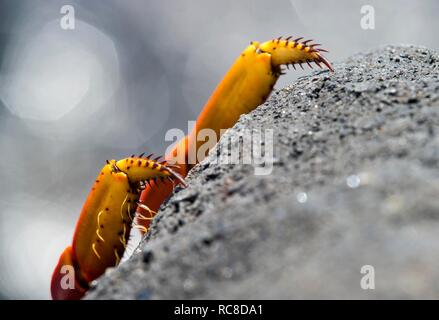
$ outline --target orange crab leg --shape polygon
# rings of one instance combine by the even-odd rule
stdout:
[[[248,113],[265,102],[282,72],[281,68],[282,64],[287,66],[305,63],[309,64],[313,62],[320,67],[324,65],[333,72],[332,66],[320,53],[328,51],[318,48],[319,44],[312,44],[310,40],[300,42],[300,38],[293,40],[289,37],[285,39],[279,38],[262,43],[253,42],[243,51],[221,81],[205,105],[196,122],[195,129],[170,152],[165,156],[166,160],[171,161],[177,159],[181,175],[185,176],[193,165],[188,162],[189,152],[197,152],[203,141],[197,141],[198,132],[203,129],[208,128],[214,130],[219,138],[222,129],[227,129],[233,126],[242,114]],[[174,187],[170,184],[165,184],[157,188],[147,187],[141,194],[140,201],[146,205],[156,213],[161,204],[169,197]],[[140,222],[144,227],[142,231],[147,231],[151,220],[144,220]],[[185,156],[180,158],[174,157],[179,149],[185,151]],[[138,207],[139,214],[145,214],[144,208]],[[197,158],[197,162],[204,159]]]
[[[88,287],[88,283],[102,275],[107,267],[117,265],[125,250],[141,190],[146,182],[159,180],[177,181],[184,183],[182,178],[165,164],[152,159],[133,156],[119,161],[112,160],[108,162],[99,173],[84,205],[76,227],[72,245],[63,252],[52,276],[51,291],[53,299],[76,299],[82,296]],[[62,270],[69,266],[74,274],[71,287],[65,285],[65,277],[69,277]]]

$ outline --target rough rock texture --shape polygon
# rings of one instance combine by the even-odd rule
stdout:
[[[101,278],[87,297],[91,299],[250,298],[439,298],[439,53],[424,48],[388,46],[369,53],[354,56],[343,63],[335,64],[335,73],[316,72],[273,94],[266,103],[242,118],[221,140],[210,156],[193,170],[187,180],[190,187],[184,190],[178,189],[155,219],[151,232],[130,260]],[[227,147],[228,138],[239,136],[246,129],[274,129],[274,161],[272,174],[264,176],[255,175],[253,165],[217,165],[215,156],[230,152]],[[375,290],[363,290],[360,285],[362,265],[372,265],[375,271]],[[242,154],[250,151],[245,145]]]

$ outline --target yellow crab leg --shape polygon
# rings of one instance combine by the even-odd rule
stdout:
[[[309,64],[312,62],[321,67],[326,66],[329,70],[333,71],[331,64],[320,54],[327,51],[319,48],[319,44],[312,44],[311,40],[301,41],[302,37],[291,41],[292,36],[284,39],[280,37],[261,43],[254,41],[244,49],[219,84],[203,108],[191,133],[178,143],[173,150],[166,155],[165,159],[169,161],[177,160],[177,164],[181,167],[178,171],[184,177],[195,163],[188,162],[190,151],[196,154],[203,141],[196,141],[199,131],[206,128],[214,130],[219,138],[222,129],[227,129],[233,126],[242,114],[248,113],[266,101],[280,75],[283,74],[282,66]],[[139,200],[150,210],[157,212],[164,200],[170,196],[174,187],[173,183],[166,183],[157,188],[146,187]],[[177,156],[179,150],[184,150],[185,154],[182,161]],[[147,230],[150,223],[149,219],[140,222]],[[146,212],[143,207],[138,207],[137,211],[141,214]],[[196,158],[196,163],[204,159]]]
[[[125,250],[132,224],[130,208],[135,209],[144,182],[164,179],[177,180],[184,183],[183,179],[171,169],[153,159],[133,156],[119,161],[111,160],[101,170],[82,209],[74,234],[72,246],[64,251],[52,277],[51,291],[54,299],[61,299],[76,298],[80,292],[85,292],[89,282],[102,275],[107,267],[117,265]],[[81,286],[75,290],[62,288],[61,283],[62,275],[62,269],[67,263],[75,269],[75,281]]]

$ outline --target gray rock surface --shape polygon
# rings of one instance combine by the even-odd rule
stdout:
[[[183,299],[206,298],[210,299],[263,298],[357,298],[361,299],[402,298],[439,298],[439,56],[437,52],[418,47],[390,46],[355,56],[342,63],[335,64],[335,73],[316,72],[273,94],[266,103],[242,118],[223,138],[207,159],[193,169],[187,180],[189,186],[186,190],[178,189],[163,207],[154,222],[150,233],[130,260],[104,275],[87,295],[87,299]],[[272,174],[264,176],[255,175],[253,165],[217,165],[215,156],[228,153],[227,142],[243,133],[245,129],[274,129],[274,158]],[[375,290],[363,290],[360,286],[362,265],[372,265],[375,271]],[[242,154],[250,151],[245,145]]]

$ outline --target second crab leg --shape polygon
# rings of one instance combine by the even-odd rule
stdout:
[[[222,129],[228,129],[236,123],[241,115],[249,112],[265,102],[282,72],[281,66],[291,66],[306,64],[310,66],[312,62],[320,67],[325,67],[332,71],[332,66],[321,53],[328,51],[320,48],[318,44],[314,44],[309,40],[301,41],[302,37],[293,40],[291,36],[284,39],[280,37],[261,43],[254,41],[243,50],[217,87],[203,108],[191,133],[179,142],[174,149],[165,156],[166,160],[171,162],[176,160],[180,167],[179,172],[184,177],[195,163],[188,163],[189,152],[197,152],[203,142],[197,140],[197,136],[201,129],[208,128],[214,130],[219,138]],[[170,183],[160,184],[160,188],[152,188],[148,186],[141,194],[140,201],[156,213],[163,201],[171,195],[174,186]],[[138,222],[143,225],[143,232],[147,231],[151,220],[143,220]],[[146,214],[143,208],[139,207],[138,214]],[[184,152],[184,157],[177,157],[178,152]],[[197,162],[204,159],[196,158]]]

